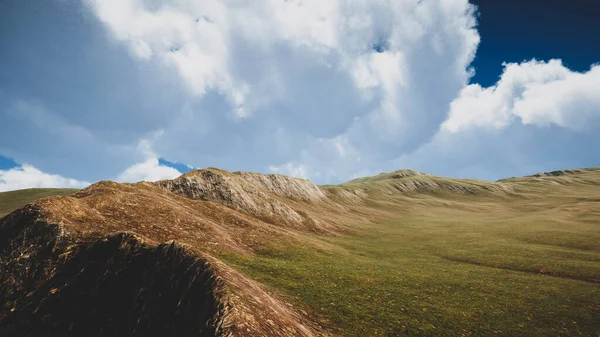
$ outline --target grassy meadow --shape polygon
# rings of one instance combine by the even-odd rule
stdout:
[[[388,199],[386,208],[407,209],[394,218],[353,225],[353,233],[341,237],[305,236],[300,244],[275,244],[252,255],[223,253],[225,260],[283,295],[290,304],[300,306],[331,331],[342,336],[557,336],[600,336],[600,187],[590,183],[556,185],[524,180],[518,186],[517,197],[485,197],[440,195],[396,198],[396,206]]]
[[[497,193],[462,195],[452,192],[427,192],[390,193],[388,176],[353,181],[346,185],[322,187],[329,190],[362,188],[370,196],[363,201],[368,207],[393,215],[349,224],[350,232],[338,237],[303,233],[293,243],[274,240],[250,255],[223,251],[219,257],[282,296],[291,305],[302,309],[336,336],[600,336],[600,169],[571,177],[507,179],[514,189],[510,194]],[[76,190],[34,189],[0,193],[0,217],[31,200],[46,196],[68,194]],[[436,181],[441,184],[472,186],[492,183],[446,179],[435,177],[417,177],[423,181]]]
[[[27,189],[5,192],[0,192],[0,218],[34,200],[44,197],[60,195],[67,195],[78,191],[78,189],[46,188],[35,188],[31,189]]]

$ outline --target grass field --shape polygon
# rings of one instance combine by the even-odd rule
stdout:
[[[600,336],[600,190],[597,185],[588,183],[559,185],[523,181],[517,198],[445,197],[452,206],[428,205],[427,198],[422,198],[420,208],[409,198],[398,201],[398,209],[404,203],[410,210],[392,219],[354,225],[354,234],[339,237],[307,236],[304,241],[312,244],[274,245],[253,255],[224,253],[223,258],[241,270],[283,294],[289,302],[300,306],[336,334],[347,336],[494,336]]]
[[[21,207],[34,200],[44,197],[59,195],[67,195],[75,192],[78,190],[76,189],[41,188],[36,188],[32,189],[28,189],[5,192],[0,192],[0,217],[2,217],[16,209]]]
[[[340,237],[301,233],[293,243],[275,240],[251,254],[221,251],[220,258],[282,295],[289,304],[303,309],[323,326],[338,336],[358,336],[600,336],[600,170],[585,173],[575,177],[556,177],[545,179],[511,179],[515,192],[509,195],[495,194],[460,195],[452,192],[386,194],[389,182],[385,176],[354,181],[348,184],[352,189],[360,187],[369,193],[368,206],[394,215],[383,219],[349,224],[351,232]],[[41,196],[70,193],[75,190],[28,190],[0,193],[0,215]],[[491,183],[468,181],[459,182],[435,177],[417,178],[442,184],[471,186]],[[323,188],[332,190],[346,188],[340,185]]]

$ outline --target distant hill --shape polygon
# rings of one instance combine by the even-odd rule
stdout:
[[[79,189],[69,189],[47,188],[34,188],[32,189],[28,189],[5,192],[0,192],[0,218],[11,212],[19,208],[24,206],[30,202],[44,197],[55,196],[62,196],[74,193]]]
[[[353,180],[339,185],[318,186],[305,179],[210,168],[192,171],[172,180],[123,184],[104,180],[81,190],[28,190],[0,193],[0,213],[18,209],[0,220],[0,335],[57,336],[169,335],[196,336],[392,336],[504,335],[511,336],[600,334],[600,214],[600,172],[598,168],[557,171],[495,182],[440,177],[408,170],[402,170]]]

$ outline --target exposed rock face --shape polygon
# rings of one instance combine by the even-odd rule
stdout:
[[[512,192],[512,187],[507,184],[494,183],[484,184],[479,184],[455,183],[451,181],[443,182],[438,182],[431,179],[427,179],[425,180],[413,180],[402,182],[396,182],[390,183],[397,191],[404,192],[413,192],[417,191],[422,192],[439,192],[439,191],[465,195],[487,192],[498,194],[504,194]]]
[[[530,176],[528,177],[553,177],[569,175],[575,174],[584,172],[583,171],[583,170],[578,169],[575,169],[571,170],[557,170],[555,171],[538,173]]]
[[[427,174],[411,170],[399,170],[391,173],[390,176],[391,179],[400,179],[409,177],[420,176],[429,176],[429,174]]]
[[[234,175],[238,175],[247,181],[263,188],[277,195],[294,199],[317,201],[325,197],[325,195],[321,189],[310,181],[306,179],[294,178],[276,174],[260,174],[248,172],[235,172]]]
[[[278,222],[282,221],[286,223],[301,224],[308,220],[302,213],[292,207],[294,200],[301,201],[316,201],[325,198],[325,194],[318,187],[308,180],[275,175],[266,175],[243,172],[232,173],[216,169],[205,169],[189,172],[176,179],[157,182],[155,185],[190,199],[219,201],[234,209],[240,209],[260,218],[267,220],[273,218]],[[281,201],[281,197],[288,199]]]

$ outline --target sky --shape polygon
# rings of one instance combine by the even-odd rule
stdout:
[[[310,179],[319,184],[340,183],[354,178],[406,168],[444,176],[493,180],[551,170],[600,165],[600,46],[596,37],[600,27],[600,2],[593,0],[532,0],[528,1],[456,0],[251,0],[177,0],[167,1],[145,0],[0,0],[0,191],[34,187],[82,187],[99,180],[130,182],[170,179],[194,168],[216,167],[228,170],[283,174]]]

